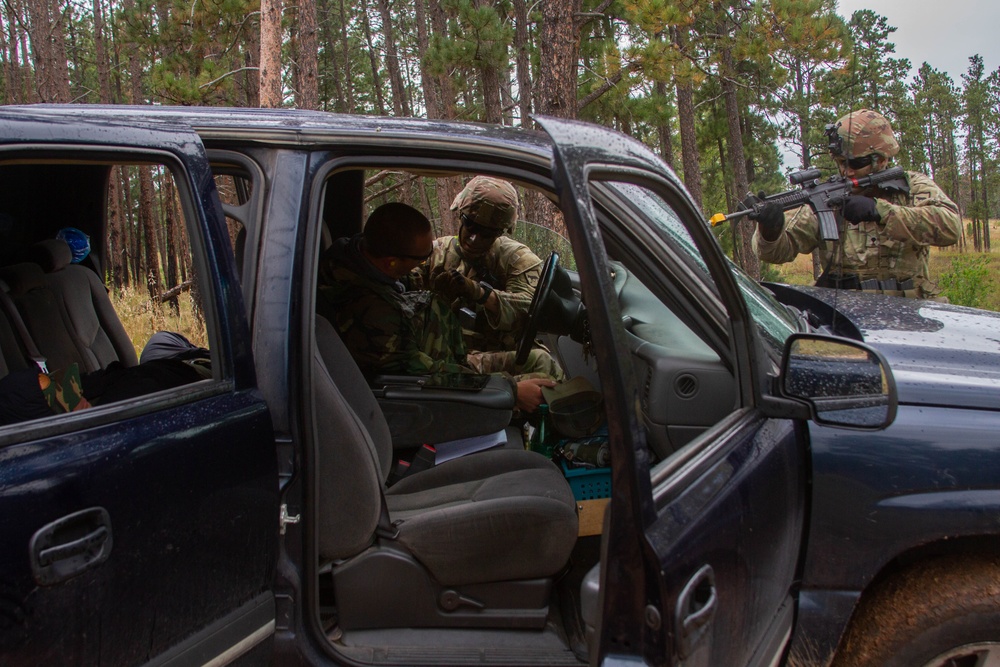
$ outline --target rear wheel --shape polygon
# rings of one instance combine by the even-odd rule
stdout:
[[[975,556],[967,558],[939,558],[912,567],[884,582],[864,598],[842,642],[832,667],[1000,667],[1000,557]]]
[[[985,642],[963,646],[950,650],[936,657],[923,667],[989,667],[995,665],[1000,665],[1000,643],[994,642]]]

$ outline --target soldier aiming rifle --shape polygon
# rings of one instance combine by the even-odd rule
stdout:
[[[793,261],[796,256],[819,249],[824,270],[815,285],[920,298],[936,298],[939,290],[929,277],[928,260],[930,246],[955,245],[961,232],[961,217],[957,207],[928,176],[888,166],[900,148],[888,120],[875,111],[862,109],[846,115],[826,129],[831,154],[842,177],[825,184],[814,182],[801,190],[770,197],[748,197],[744,202],[747,216],[758,222],[753,238],[754,249],[763,261],[777,264]],[[838,209],[844,223],[839,229],[833,216]],[[799,181],[804,183],[817,174],[808,172]]]

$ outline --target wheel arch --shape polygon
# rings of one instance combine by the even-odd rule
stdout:
[[[903,591],[916,588],[924,591],[953,583],[942,578],[972,580],[977,574],[986,573],[982,580],[991,582],[1000,595],[1000,536],[986,535],[942,539],[932,542],[914,546],[887,562],[863,590],[840,637],[829,667],[855,667],[859,665],[857,651],[863,639],[867,637],[869,628],[881,625],[873,620],[881,619],[886,608],[898,605]]]

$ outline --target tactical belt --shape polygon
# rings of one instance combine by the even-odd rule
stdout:
[[[918,297],[918,292],[912,278],[901,282],[893,278],[879,280],[874,278],[862,279],[856,274],[823,274],[816,282],[817,286],[849,290],[853,290],[897,296]]]

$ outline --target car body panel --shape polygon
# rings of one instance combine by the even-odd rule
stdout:
[[[1000,539],[1000,472],[994,462],[1000,425],[1000,411],[958,410],[954,408],[900,405],[893,425],[880,433],[855,433],[809,424],[813,474],[813,494],[795,654],[823,657],[831,656],[864,589],[901,559],[910,558],[912,552],[944,553],[964,549],[965,540]],[[969,549],[995,549],[995,543],[969,544]],[[961,420],[961,436],[956,435],[955,420]]]
[[[237,655],[261,646],[273,631],[274,615],[271,588],[277,556],[278,499],[271,418],[256,385],[249,335],[234,263],[212,175],[199,137],[182,124],[69,117],[43,107],[37,111],[0,110],[0,158],[45,156],[52,160],[139,160],[170,165],[182,187],[192,245],[196,247],[206,316],[212,323],[215,378],[167,395],[152,395],[3,429],[0,474],[0,509],[5,537],[0,546],[0,595],[5,601],[0,637],[0,653],[17,664],[167,664]],[[55,563],[55,576],[46,575],[46,564]]]
[[[894,423],[879,433],[859,433],[809,424],[813,474],[810,524],[793,656],[824,665],[831,657],[866,586],[914,554],[993,548],[980,541],[1000,538],[1000,526],[995,519],[1000,511],[1000,472],[993,463],[1000,426],[1000,342],[1000,314],[941,303],[803,286],[767,285],[784,304],[824,313],[824,323],[830,323],[833,309],[856,331],[855,335],[887,357],[898,387],[899,405]]]
[[[900,403],[918,405],[950,405],[973,409],[1000,410],[1000,313],[935,302],[813,287],[768,285],[779,293],[784,302],[807,308],[817,301],[833,307],[856,327],[862,340],[881,352],[890,363],[896,380]],[[796,292],[801,298],[791,297]]]

